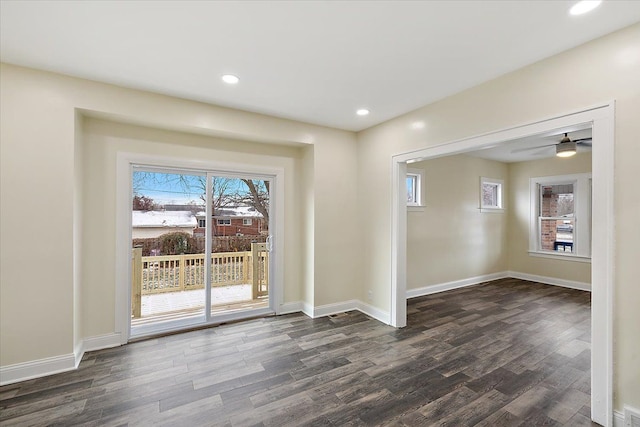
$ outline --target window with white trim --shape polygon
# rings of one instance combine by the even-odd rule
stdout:
[[[206,226],[206,219],[198,219],[198,227],[203,228],[207,227]]]
[[[231,225],[231,220],[229,219],[217,219],[217,224],[220,225],[224,226]]]
[[[572,175],[532,178],[530,182],[531,202],[530,251],[533,255],[572,256],[590,259],[591,253],[591,174],[585,173]]]
[[[406,176],[407,200],[407,206],[412,207],[417,207],[424,206],[423,185],[424,175],[424,171],[420,169],[408,169]]]
[[[244,226],[248,226],[252,225],[252,218],[243,218],[243,224]]]
[[[500,211],[504,209],[503,201],[504,181],[500,179],[481,177],[480,180],[480,205],[481,211]]]

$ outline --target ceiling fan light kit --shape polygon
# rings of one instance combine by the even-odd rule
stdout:
[[[556,156],[565,158],[570,157],[576,154],[576,142],[572,141],[563,142],[556,144]]]

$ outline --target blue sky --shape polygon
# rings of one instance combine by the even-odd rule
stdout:
[[[203,198],[204,192],[203,184],[204,176],[141,171],[134,171],[133,176],[133,187],[135,194],[152,198],[157,204],[185,204],[194,203],[204,206]],[[246,191],[246,185],[239,179],[233,179],[229,184],[228,189],[232,192],[238,191],[242,192]]]

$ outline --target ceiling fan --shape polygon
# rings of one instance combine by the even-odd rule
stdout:
[[[526,152],[524,151],[535,150],[542,148],[554,146],[556,147],[556,155],[559,157],[569,157],[576,154],[576,149],[578,144],[591,147],[592,143],[592,137],[590,137],[572,140],[568,137],[568,133],[564,133],[564,137],[557,143],[550,144],[539,146],[516,149],[512,150],[511,153]]]

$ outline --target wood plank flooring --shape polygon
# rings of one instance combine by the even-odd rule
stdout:
[[[410,300],[408,306],[408,327],[396,330],[358,312],[316,319],[297,314],[254,320],[159,338],[86,354],[77,371],[0,387],[0,425],[167,426],[473,426],[589,426],[590,407],[590,293],[513,279],[505,279]]]

